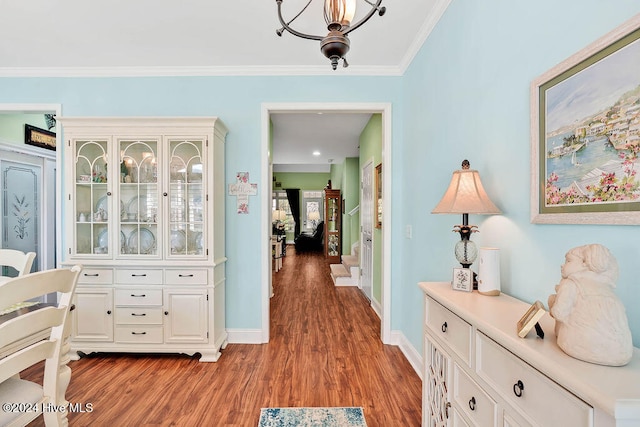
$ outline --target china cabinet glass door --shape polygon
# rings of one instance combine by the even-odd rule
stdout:
[[[182,256],[203,256],[205,252],[205,238],[204,221],[206,217],[205,206],[205,192],[203,184],[204,163],[204,140],[197,140],[169,139],[169,151],[170,155],[169,164],[169,234],[170,232],[167,257]]]
[[[119,191],[120,199],[117,214],[119,218],[119,254],[127,256],[153,256],[158,255],[158,227],[160,195],[158,157],[158,141],[153,139],[143,140],[132,140],[122,139],[118,141],[120,155],[119,162]]]
[[[75,162],[75,204],[74,208],[75,228],[75,254],[80,255],[87,255],[92,254],[109,256],[112,252],[112,247],[109,243],[110,230],[108,221],[112,212],[110,184],[108,180],[108,157],[107,152],[108,140],[75,140],[74,144]]]

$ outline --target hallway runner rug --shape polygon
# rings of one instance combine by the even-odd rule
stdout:
[[[314,407],[306,408],[262,408],[258,427],[362,427],[366,427],[363,411],[361,407],[336,407],[332,408]]]

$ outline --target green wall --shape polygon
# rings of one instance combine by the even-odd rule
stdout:
[[[368,161],[373,160],[373,167],[382,162],[382,118],[381,114],[374,114],[369,121],[363,130],[360,137],[360,164],[365,165]],[[373,274],[372,293],[373,299],[380,304],[382,301],[381,282],[382,284],[382,233],[380,228],[373,228]]]
[[[359,205],[360,188],[359,171],[360,167],[359,158],[347,158],[344,163],[342,183],[342,195],[345,204],[343,217],[342,238],[343,245],[342,250],[342,254],[351,254],[351,245],[359,240],[359,212],[352,216],[348,213]]]
[[[283,172],[274,172],[273,175],[275,179],[273,182],[273,190],[282,190],[296,188],[302,190],[318,191],[324,189],[330,177],[330,173],[305,173]],[[275,187],[276,182],[282,183],[280,187]]]
[[[47,130],[44,114],[38,114],[30,113],[28,114],[0,114],[0,141],[7,143],[12,143],[18,145],[24,144],[25,124],[29,124],[42,129]],[[55,132],[57,128],[53,127],[50,131]]]

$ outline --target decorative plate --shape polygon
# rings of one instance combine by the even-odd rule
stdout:
[[[182,230],[171,230],[171,253],[183,253],[186,248],[186,233]]]
[[[156,240],[154,235],[152,231],[144,227],[140,227],[139,230],[135,229],[129,236],[128,241],[128,246],[130,253],[137,254],[152,254],[155,250]]]

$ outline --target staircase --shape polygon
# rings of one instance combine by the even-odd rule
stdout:
[[[359,265],[359,242],[352,244],[351,255],[341,255],[342,264],[330,264],[331,276],[335,286],[359,286],[359,280],[360,270]]]

